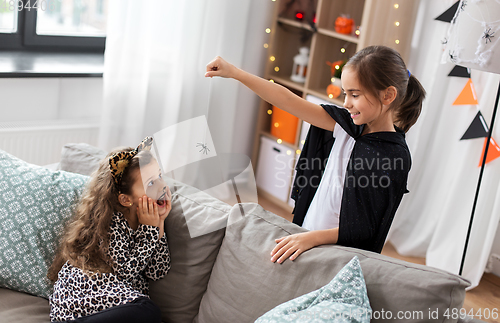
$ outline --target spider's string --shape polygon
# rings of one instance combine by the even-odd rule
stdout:
[[[207,100],[206,115],[205,114],[206,118],[207,126],[205,130],[204,135],[203,142],[202,142],[205,147],[207,147],[207,141],[206,143],[207,134],[209,131],[209,116],[210,106],[212,91],[212,78],[210,78],[209,81],[208,96]]]

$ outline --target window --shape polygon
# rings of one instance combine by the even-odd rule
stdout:
[[[0,7],[0,33],[15,33],[17,30],[17,15],[15,11],[9,11],[8,8],[4,7]]]
[[[108,5],[109,0],[0,0],[0,49],[15,49],[19,50],[40,49],[55,50],[104,51]]]

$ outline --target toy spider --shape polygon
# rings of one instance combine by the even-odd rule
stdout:
[[[489,42],[487,41],[492,42],[492,38],[494,37],[495,32],[492,32],[490,27],[489,29],[488,27],[488,29],[484,31],[484,33],[482,37],[483,38],[485,39],[485,43],[487,44]]]
[[[206,144],[201,143],[197,143],[196,147],[201,147],[201,150],[198,152],[203,152],[203,154],[209,154],[207,153],[211,151],[210,150]]]
[[[449,57],[451,61],[455,63],[457,58],[455,54],[453,53],[455,52],[450,51],[449,53]]]

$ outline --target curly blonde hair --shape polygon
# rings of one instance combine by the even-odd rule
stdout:
[[[125,170],[120,184],[116,186],[111,173],[109,163],[109,157],[120,151],[132,151],[133,147],[115,149],[111,152],[100,162],[97,170],[93,172],[75,209],[75,214],[66,226],[65,232],[61,238],[55,258],[48,271],[47,277],[53,282],[57,281],[59,271],[66,262],[87,272],[93,272],[108,273],[113,272],[108,252],[109,244],[109,231],[112,215],[116,212],[128,213],[128,209],[120,204],[118,198],[120,193],[131,195],[131,188],[136,179],[140,164],[144,165],[149,164],[153,156],[147,151],[141,151],[131,160]]]

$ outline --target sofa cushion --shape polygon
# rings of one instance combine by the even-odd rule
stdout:
[[[208,195],[190,186],[173,181],[169,178],[165,178],[172,191],[172,209],[166,220],[165,226],[171,259],[171,269],[163,279],[150,282],[150,298],[161,308],[163,322],[192,322],[198,311],[201,300],[206,290],[212,269],[224,236],[227,218],[231,207],[227,204]],[[206,230],[204,235],[190,233],[189,228],[200,228],[199,222],[211,230]]]
[[[70,143],[63,146],[61,153],[61,158],[58,169],[70,172],[86,175],[90,175],[97,168],[99,163],[107,154],[105,151],[85,143]]]
[[[43,298],[27,294],[22,292],[18,292],[0,287],[0,323],[46,323],[50,322],[49,314],[50,308],[48,300]]]
[[[305,322],[303,321],[324,322],[338,322],[345,321],[353,323],[370,323],[371,310],[367,294],[366,287],[358,257],[354,256],[352,260],[342,268],[340,271],[326,286],[302,296],[298,297],[278,306],[257,319],[254,323]]]
[[[252,322],[266,312],[280,304],[319,288],[329,282],[352,257],[356,255],[360,261],[367,287],[368,295],[374,316],[389,312],[395,317],[399,311],[421,313],[422,318],[404,321],[415,322],[426,322],[429,318],[429,309],[434,312],[437,308],[441,322],[453,322],[443,316],[447,309],[461,309],[465,295],[465,287],[470,285],[465,279],[434,268],[412,264],[368,251],[332,245],[316,247],[303,253],[294,261],[287,260],[281,264],[270,262],[270,253],[276,244],[274,240],[283,236],[306,231],[255,204],[242,204],[246,216],[242,217],[238,205],[232,208],[228,220],[230,224],[226,229],[226,234],[212,271],[207,290],[202,300],[196,322]]]
[[[51,293],[52,287],[46,276],[47,270],[53,259],[59,234],[63,229],[66,219],[71,216],[74,204],[84,187],[87,180],[87,176],[60,171],[52,171],[45,168],[27,163],[5,152],[0,150],[0,286],[48,298]]]

